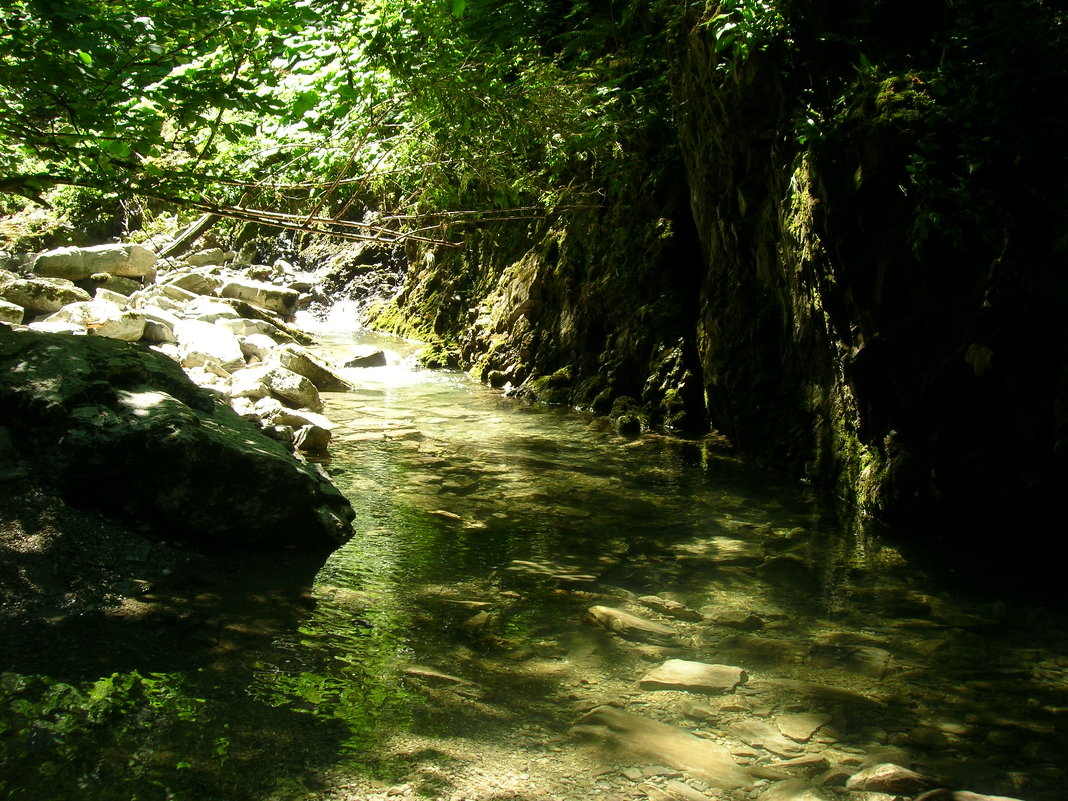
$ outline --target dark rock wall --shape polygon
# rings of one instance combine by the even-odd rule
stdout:
[[[406,288],[378,323],[442,342],[440,360],[527,395],[616,414],[639,413],[646,425],[721,431],[748,457],[830,491],[861,517],[874,516],[956,539],[1004,529],[1063,499],[1067,377],[1062,307],[1066,297],[1065,138],[1055,120],[1067,111],[1068,81],[1056,37],[1041,36],[1047,12],[1041,3],[853,4],[810,0],[780,4],[790,36],[753,45],[746,58],[725,66],[705,9],[696,7],[664,34],[675,39],[674,88],[680,164],[655,175],[635,175],[629,202],[518,226],[473,232],[464,250],[414,254]],[[1029,59],[1010,58],[1012,49],[1029,48]]]

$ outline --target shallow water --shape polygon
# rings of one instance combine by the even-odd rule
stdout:
[[[518,402],[456,374],[415,369],[412,344],[321,328],[322,352],[340,360],[360,341],[390,348],[388,367],[349,370],[357,391],[325,396],[328,414],[337,424],[326,470],[356,508],[355,538],[325,561],[292,625],[263,624],[260,638],[212,652],[210,663],[105,679],[70,691],[115,702],[66,733],[42,726],[40,751],[53,759],[67,736],[75,774],[55,759],[56,795],[35,795],[16,780],[0,786],[0,798],[68,797],[73,782],[84,798],[632,798],[670,789],[679,780],[710,798],[756,799],[774,780],[766,771],[794,757],[812,757],[809,779],[837,765],[853,773],[867,761],[910,759],[914,769],[954,787],[1042,801],[1068,797],[1064,766],[1068,743],[1068,656],[1063,619],[1046,610],[947,594],[889,547],[845,532],[798,489],[778,483],[701,443],[658,436],[620,438],[602,418]],[[735,761],[757,772],[753,785],[731,791],[684,771],[656,772],[668,756],[613,749],[612,733],[587,724],[576,738],[571,725],[601,704],[677,727],[727,749]],[[639,687],[643,674],[671,657],[743,668],[749,679],[733,692],[712,696]],[[588,620],[593,605],[625,610],[673,628],[677,642],[668,646],[636,642]],[[824,720],[808,737],[783,740],[767,733],[797,714]],[[652,610],[647,595],[690,609],[687,620]],[[71,715],[61,688],[52,716]],[[20,733],[20,759],[32,753],[32,736]],[[107,752],[106,770],[83,767]]]

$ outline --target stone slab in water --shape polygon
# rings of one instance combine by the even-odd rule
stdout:
[[[593,606],[588,611],[591,619],[602,626],[627,638],[659,645],[678,645],[678,635],[673,629],[619,609],[603,606]]]
[[[712,694],[719,694],[733,691],[736,686],[746,681],[748,675],[741,668],[676,659],[671,659],[649,673],[640,680],[640,686],[644,689],[682,690]]]
[[[783,735],[799,742],[807,742],[817,730],[831,721],[831,716],[824,713],[801,713],[784,715],[777,718],[775,722],[779,730]]]
[[[713,787],[728,790],[749,786],[752,781],[747,771],[733,761],[726,749],[679,728],[625,712],[609,706],[596,707],[576,724],[575,731],[604,741],[610,745],[683,771]]]
[[[751,746],[761,748],[780,756],[793,756],[799,754],[803,749],[795,742],[784,737],[777,729],[762,721],[752,720],[743,720],[730,725],[728,730],[731,735]]]
[[[882,763],[864,769],[853,776],[846,782],[846,789],[854,791],[882,792],[893,794],[914,794],[930,788],[932,784],[931,780],[913,771],[892,763]]]

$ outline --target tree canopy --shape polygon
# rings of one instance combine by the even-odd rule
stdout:
[[[425,213],[449,209],[453,216],[434,227],[495,209],[519,214],[565,202],[596,202],[592,193],[611,186],[612,165],[638,154],[623,152],[618,128],[645,120],[653,130],[667,119],[669,94],[655,54],[640,51],[652,42],[638,3],[620,5],[592,0],[536,0],[520,8],[509,0],[373,0],[325,3],[308,0],[12,0],[0,14],[0,191],[41,200],[48,188],[69,183],[124,196],[155,197],[189,208],[360,237],[406,230],[406,235],[428,235]],[[361,218],[372,206],[386,212],[370,227]]]

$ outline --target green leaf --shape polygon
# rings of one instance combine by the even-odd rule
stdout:
[[[452,12],[455,17],[459,18],[464,15],[466,8],[466,0],[452,0]]]
[[[93,61],[92,55],[82,50],[77,50],[76,53],[79,58],[85,65],[90,66],[92,65]]]

